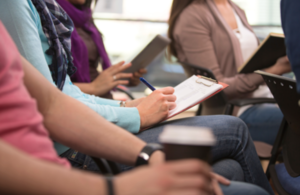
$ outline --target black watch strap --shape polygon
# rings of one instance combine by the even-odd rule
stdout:
[[[107,185],[107,195],[114,195],[114,190],[113,181],[113,177],[105,177]]]
[[[162,146],[160,144],[152,143],[148,143],[142,150],[139,154],[137,159],[136,162],[135,166],[138,166],[148,164],[148,160],[149,160],[153,152],[157,151],[158,150],[162,150]]]

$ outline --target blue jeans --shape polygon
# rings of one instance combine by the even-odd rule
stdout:
[[[251,136],[253,140],[265,142],[271,144],[272,146],[276,138],[276,136],[280,127],[281,122],[283,118],[283,115],[280,109],[274,104],[257,104],[259,105],[254,105],[241,114],[239,118],[240,118],[245,122],[248,127]]]
[[[214,172],[218,173],[218,174],[222,175],[231,181],[231,185],[227,186],[220,184],[220,186],[224,194],[225,195],[240,195],[241,193],[244,195],[268,195],[268,193],[260,187],[252,184],[241,182],[244,178],[243,172],[241,167],[238,162],[231,159],[225,159],[215,163],[212,167]],[[71,149],[61,155],[62,156],[67,158],[71,163],[73,168],[77,168],[90,171],[97,173],[101,173],[99,169],[95,163],[90,156],[80,153],[79,153]]]
[[[241,182],[235,181],[231,181],[231,184],[228,186],[220,185],[221,188],[224,195],[261,195],[267,195],[270,193],[268,193],[263,189],[262,188],[252,184]]]
[[[273,194],[273,191],[264,173],[259,159],[256,152],[253,142],[249,133],[247,127],[243,121],[236,117],[229,116],[223,115],[215,115],[213,116],[199,116],[170,121],[162,123],[150,129],[137,134],[138,137],[146,142],[150,143],[158,143],[158,136],[162,131],[165,125],[173,125],[196,126],[201,126],[208,127],[212,129],[217,140],[217,144],[213,147],[212,152],[212,161],[213,163],[223,159],[229,158],[233,159],[238,162],[241,166],[244,174],[244,181],[250,183],[257,185],[269,192],[267,193]],[[226,170],[230,172],[229,168]]]
[[[218,174],[219,173],[225,176],[234,177],[230,167],[228,167],[229,164],[220,163],[224,159],[233,159],[241,166],[244,177],[244,181],[257,185],[268,191],[269,194],[273,194],[272,189],[264,173],[246,125],[238,118],[230,116],[221,115],[217,116],[201,116],[188,118],[165,122],[140,133],[136,135],[138,137],[148,143],[158,143],[158,137],[165,125],[178,125],[211,127],[218,142],[212,149],[212,157],[213,163],[219,163]],[[126,166],[122,166],[123,170],[133,168]]]

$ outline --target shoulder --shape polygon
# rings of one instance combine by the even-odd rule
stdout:
[[[36,28],[38,23],[39,23],[39,17],[37,12],[31,1],[31,0],[10,0],[6,1],[1,1],[0,12],[0,19],[3,23],[11,35],[15,31],[20,31],[21,28],[24,33],[19,33],[19,35],[25,34],[26,29],[28,29],[28,27],[33,27],[34,29]]]
[[[209,15],[211,15],[210,11],[207,5],[206,0],[196,0],[183,10],[179,17],[179,21],[183,21],[198,20],[203,20]]]
[[[1,1],[0,11],[1,17],[2,15],[1,20],[6,19],[6,15],[8,17],[28,19],[28,16],[32,18],[34,18],[36,14],[35,12],[34,14],[34,7],[31,1],[32,0],[10,0],[8,1]]]
[[[234,2],[230,1],[231,4],[235,11],[239,13],[239,15],[241,15],[246,18],[246,16],[245,11],[236,4]]]
[[[206,2],[206,0],[196,0],[182,11],[176,23],[175,29],[175,33],[178,32],[176,33],[183,31],[187,28],[197,29],[198,28],[210,28],[211,24],[211,23],[214,19],[214,18]]]
[[[31,1],[32,0],[3,0],[0,4],[0,19],[3,23],[16,45],[21,55],[23,56],[36,68],[50,81],[52,81],[51,75],[45,58],[45,54],[43,48],[47,49],[46,43],[44,48],[43,45],[40,34],[42,34],[41,23],[37,11]]]

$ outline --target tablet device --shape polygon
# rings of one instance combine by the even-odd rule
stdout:
[[[164,50],[171,41],[169,38],[161,36],[162,35],[156,35],[148,45],[131,61],[132,65],[127,69],[122,72],[131,73],[133,73],[139,70],[140,69],[144,68],[151,63],[152,59],[153,61],[155,57]]]
[[[238,70],[239,73],[251,73],[257,70],[261,70],[269,67],[275,64],[278,58],[285,56],[286,54],[285,39],[283,34],[271,33],[270,33],[268,37],[263,41],[253,54]]]

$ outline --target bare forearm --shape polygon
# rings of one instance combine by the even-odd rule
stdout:
[[[106,188],[104,179],[99,176],[78,171],[66,169],[60,166],[44,161],[35,159],[26,154],[25,154],[0,140],[0,154],[1,158],[0,163],[0,194],[24,194],[36,195],[43,194],[47,195],[66,194],[89,194],[102,195],[106,194]]]
[[[133,165],[139,153],[145,144],[143,141],[137,138],[123,129],[107,121],[95,112],[76,100],[62,93],[45,79],[35,68],[24,59],[23,60],[25,76],[24,81],[29,92],[33,98],[37,99],[39,111],[44,115],[44,123],[53,139],[63,144],[86,154],[98,157],[103,157],[112,160],[131,165]]]
[[[52,137],[59,142],[85,153],[94,156],[100,156],[109,159],[127,164],[133,165],[140,151],[145,144],[143,141],[137,138],[125,130],[107,121],[92,110],[87,108],[86,106],[71,98],[61,93],[59,93],[56,101],[52,104],[50,109],[45,118],[45,125],[50,132]]]

